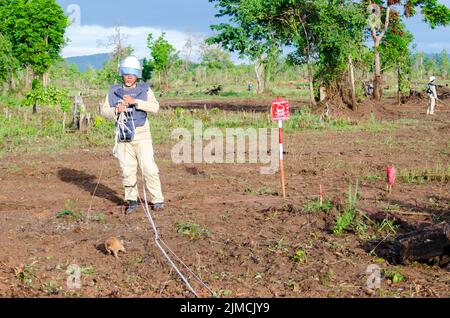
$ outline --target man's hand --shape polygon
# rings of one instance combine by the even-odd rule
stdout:
[[[120,103],[116,108],[116,113],[119,114],[125,112],[127,108],[127,105],[123,103]]]
[[[130,105],[135,105],[136,103],[135,99],[128,95],[127,95],[123,97],[123,102],[124,100],[125,104],[129,106]]]

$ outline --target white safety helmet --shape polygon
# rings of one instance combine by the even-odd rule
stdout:
[[[435,76],[431,76],[430,79],[430,83],[435,81],[436,79],[436,77]]]
[[[134,56],[130,56],[126,58],[120,63],[119,70],[121,76],[128,75],[134,75],[138,78],[142,78],[142,67],[140,61]]]

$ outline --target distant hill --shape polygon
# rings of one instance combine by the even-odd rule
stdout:
[[[70,64],[75,64],[78,68],[80,72],[84,72],[91,68],[95,70],[98,70],[103,68],[104,63],[108,60],[109,56],[110,55],[106,53],[104,54],[97,54],[93,55],[83,56],[72,57],[66,58],[66,61]]]

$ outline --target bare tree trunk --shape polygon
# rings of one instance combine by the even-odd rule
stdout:
[[[311,106],[315,106],[316,104],[314,92],[313,74],[312,65],[310,59],[309,52],[307,58],[308,74],[309,88],[310,98],[310,102]]]
[[[17,91],[16,90],[16,80],[13,73],[11,72],[10,71],[8,82],[9,90],[13,92]]]
[[[321,86],[319,88],[319,101],[321,102],[325,101],[327,97],[326,88],[327,87]]]
[[[261,58],[256,62],[255,66],[255,70],[257,82],[257,94],[261,94],[264,92],[265,88],[264,74],[265,68],[264,64],[262,59]]]
[[[37,112],[38,105],[38,101],[36,99],[33,106],[33,114],[36,114]]]
[[[349,56],[349,75],[351,94],[352,110],[355,111],[356,111],[358,107],[357,108],[356,91],[355,83],[354,66],[353,61],[351,56]]]
[[[375,68],[374,89],[374,99],[378,101],[382,100],[381,99],[382,93],[382,86],[383,84],[381,72],[381,67],[380,56],[378,48],[378,46],[376,46],[374,51],[375,59]]]
[[[376,31],[375,26],[371,26],[371,31],[374,42],[374,60],[375,68],[374,89],[374,100],[381,101],[383,81],[382,79],[380,58],[379,47],[381,41],[386,33],[389,26],[390,11],[391,9],[388,5],[386,13],[386,17],[383,30],[378,36]]]
[[[33,76],[32,72],[33,73],[29,66],[26,66],[25,73],[25,79],[24,88],[26,92],[28,92],[30,91],[32,87]]]
[[[42,81],[43,87],[47,87],[48,86],[49,78],[49,74],[50,73],[46,72],[42,75]]]
[[[398,88],[397,97],[398,105],[401,105],[401,99],[402,91],[401,86],[402,82],[401,75],[402,77],[401,71],[401,67],[399,63],[397,65],[397,70]]]

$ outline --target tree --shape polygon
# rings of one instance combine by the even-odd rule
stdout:
[[[424,75],[424,66],[425,54],[422,52],[418,52],[414,54],[414,70],[415,74],[418,78],[422,80]]]
[[[111,53],[107,62],[105,62],[103,69],[99,73],[99,81],[104,83],[113,84],[121,82],[121,78],[118,72],[118,67],[123,59],[132,54],[134,50],[131,46],[126,46],[125,41],[128,37],[128,35],[123,33],[121,25],[118,23],[114,25],[114,34],[109,37],[108,38],[106,43],[98,42],[98,46],[109,48],[113,49]]]
[[[112,84],[121,83],[122,79],[118,71],[118,67],[121,60],[130,55],[133,54],[134,49],[130,46],[124,47],[117,46],[115,50],[111,53],[108,60],[104,64],[103,69],[98,72],[98,80],[103,83]]]
[[[313,62],[314,58],[317,54],[317,48],[315,45],[315,36],[312,26],[312,22],[318,19],[317,2],[304,0],[246,0],[240,2],[239,10],[242,10],[248,16],[253,18],[253,23],[261,27],[265,32],[278,41],[282,41],[283,45],[289,45],[294,47],[294,51],[291,55],[291,61],[295,63],[306,63],[308,72],[310,103],[315,105],[313,66]]]
[[[224,70],[232,67],[233,65],[230,54],[229,54],[219,47],[213,46],[207,46],[202,49],[201,55],[201,64],[205,66],[210,69]]]
[[[424,64],[425,62],[425,71],[428,78],[436,73],[436,65],[435,60],[431,57],[425,57]]]
[[[160,78],[159,80],[160,84],[162,84],[166,90],[169,88],[168,78],[170,69],[179,59],[178,53],[174,47],[164,38],[166,33],[162,33],[159,38],[155,40],[153,37],[153,34],[149,33],[147,40],[148,47],[151,51],[153,69],[158,72]]]
[[[255,63],[255,71],[257,82],[257,93],[264,92],[267,75],[270,71],[270,67],[274,64],[280,52],[280,45],[276,40],[275,34],[259,23],[252,11],[246,10],[242,0],[208,0],[211,2],[216,2],[215,7],[220,10],[215,17],[228,17],[231,23],[223,23],[211,26],[211,29],[219,33],[207,39],[207,43],[212,44],[220,44],[226,49],[233,52],[238,52],[241,58],[246,57]]]
[[[446,49],[443,49],[442,53],[441,51],[440,62],[440,67],[441,73],[444,79],[448,79],[449,69],[450,71],[449,55]]]
[[[346,101],[346,90],[350,92],[350,103],[354,111],[357,107],[354,64],[361,61],[363,54],[364,31],[366,23],[366,19],[359,4],[352,1],[332,0],[319,0],[315,1],[318,14],[317,19],[313,20],[310,27],[315,35],[314,41],[318,54],[318,59],[317,63],[319,68],[318,73],[321,81],[330,93],[339,93],[342,100]],[[349,86],[348,90],[345,87]]]
[[[191,58],[193,51],[194,47],[200,43],[203,37],[202,35],[193,33],[190,31],[188,31],[186,41],[182,51],[183,55],[184,63],[184,68],[185,72],[188,72],[190,68],[191,62],[192,64]]]
[[[142,79],[144,82],[148,82],[152,77],[153,70],[154,68],[153,64],[149,62],[146,58],[144,58],[142,63],[143,67],[142,75]]]
[[[411,17],[417,14],[417,9],[421,8],[424,19],[432,29],[440,25],[445,26],[450,23],[450,9],[443,4],[439,4],[437,0],[388,0],[384,1],[380,0],[373,1],[362,1],[367,5],[368,3],[370,33],[374,42],[374,62],[375,66],[374,83],[375,88],[374,93],[374,99],[380,101],[381,99],[383,82],[381,70],[380,51],[380,45],[389,28],[392,13],[395,17],[403,15],[405,17]]]
[[[406,27],[400,19],[392,16],[391,26],[387,32],[384,41],[380,47],[380,51],[382,70],[395,69],[397,74],[398,87],[397,96],[399,105],[401,102],[402,92],[410,87],[406,77],[412,73],[413,65],[413,60],[409,48],[414,38],[412,34],[406,30]]]
[[[4,36],[0,32],[0,85],[6,81],[9,81],[10,90],[12,90],[14,85],[13,84],[13,78],[19,65],[18,61],[14,58],[13,54],[13,50],[11,42]]]
[[[60,52],[65,43],[64,34],[69,21],[62,8],[57,4],[55,0],[11,0],[7,1],[3,1],[2,10],[4,14],[2,23],[0,23],[0,32],[4,34],[12,44],[12,51],[15,58],[25,67],[27,74],[26,88],[29,88],[30,81],[35,75],[40,76],[44,75],[55,61],[60,59]]]

